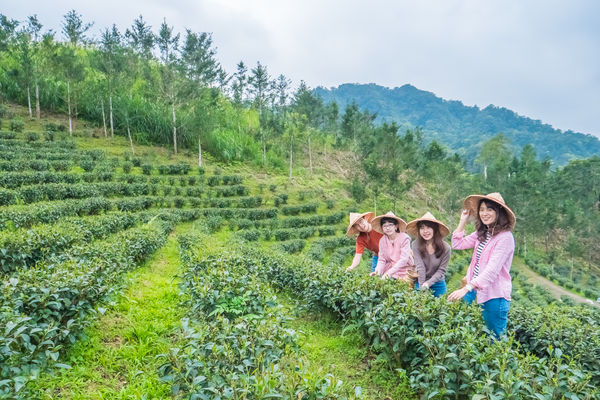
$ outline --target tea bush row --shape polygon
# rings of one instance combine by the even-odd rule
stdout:
[[[307,203],[309,204],[284,206],[280,209],[283,215],[297,215],[301,213],[315,213],[318,207],[318,203]]]
[[[4,161],[0,161],[0,171],[26,171],[30,170],[37,171],[54,171],[58,172],[69,171],[74,165],[71,160],[40,160],[36,159],[32,160],[28,159],[16,159],[18,160]]]
[[[202,238],[190,236],[180,238],[180,252],[185,270],[181,286],[187,300],[183,305],[188,311],[188,319],[183,322],[184,346],[171,350],[160,370],[162,380],[171,383],[173,395],[199,399],[250,398],[339,399],[342,393],[334,379],[312,378],[305,374],[302,361],[292,363],[290,359],[298,356],[297,334],[286,326],[287,319],[277,301],[277,297],[268,284],[247,272],[243,258],[239,256],[234,257],[209,255],[200,257],[191,251],[191,246]]]
[[[333,214],[325,215],[319,215],[304,217],[291,217],[281,220],[281,228],[296,228],[310,226],[327,225],[325,224],[335,225],[342,221],[346,214],[345,212],[338,212]]]
[[[153,223],[119,233],[105,241],[74,249],[71,254],[35,268],[23,270],[13,276],[3,288],[2,303],[0,309],[0,324],[5,328],[0,334],[0,398],[29,398],[22,388],[29,379],[36,377],[42,369],[55,364],[64,345],[75,341],[82,329],[96,313],[98,303],[119,289],[120,277],[143,261],[162,245],[175,222],[157,219]]]
[[[521,345],[511,339],[494,342],[484,333],[484,325],[478,306],[468,306],[459,303],[449,304],[445,298],[436,299],[428,293],[408,289],[404,283],[345,273],[337,266],[328,266],[303,258],[284,257],[253,248],[245,247],[238,250],[244,256],[246,268],[277,287],[292,290],[308,304],[329,309],[345,320],[348,328],[358,329],[366,335],[373,350],[390,363],[392,367],[405,369],[414,390],[427,398],[442,399],[451,397],[461,399],[497,399],[501,398],[538,399],[572,398],[593,399],[599,396],[597,386],[590,384],[590,377],[576,362],[562,356],[562,352],[553,348],[546,357],[539,358],[521,351]]]
[[[141,214],[116,212],[99,216],[93,216],[76,218],[72,217],[53,225],[41,225],[28,229],[24,228],[14,231],[6,231],[0,232],[0,262],[1,270],[5,273],[9,273],[21,267],[32,267],[38,262],[45,259],[49,256],[61,252],[77,243],[87,243],[129,228],[139,223]]]

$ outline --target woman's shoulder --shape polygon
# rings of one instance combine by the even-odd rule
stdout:
[[[451,245],[445,241],[443,241],[444,251],[451,251]]]
[[[513,232],[509,230],[498,233],[499,234],[495,235],[496,239],[496,242],[501,243],[510,244],[511,242],[514,246],[514,237]]]

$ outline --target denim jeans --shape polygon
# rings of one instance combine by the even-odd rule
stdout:
[[[469,305],[473,303],[476,299],[476,291],[477,290],[473,289],[464,296],[462,300],[467,304]]]
[[[446,293],[447,289],[445,280],[441,280],[441,281],[436,282],[432,285],[431,285],[429,289],[431,290],[434,297],[440,297],[444,294]],[[415,284],[415,289],[419,290],[419,285],[417,281]]]
[[[378,256],[373,255],[372,260],[372,267],[371,272],[374,272],[376,268],[378,261]]]
[[[487,327],[494,335],[495,339],[499,339],[501,335],[505,333],[508,319],[508,314],[510,307],[510,301],[503,298],[493,298],[481,304],[482,314]]]

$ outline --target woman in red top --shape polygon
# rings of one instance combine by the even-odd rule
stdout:
[[[371,271],[372,273],[374,271],[378,261],[379,244],[382,234],[372,230],[371,220],[373,219],[375,213],[367,212],[362,214],[358,213],[350,213],[350,219],[346,234],[349,237],[354,237],[357,233],[356,244],[356,251],[351,265],[345,269],[346,271],[350,271],[356,268],[360,262],[365,248],[373,252]]]

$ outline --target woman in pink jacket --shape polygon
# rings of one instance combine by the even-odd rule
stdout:
[[[467,197],[464,202],[464,210],[462,211],[459,224],[452,236],[452,247],[459,250],[463,249],[474,248],[473,256],[466,275],[466,285],[450,294],[447,300],[454,301],[464,298],[468,303],[473,301],[475,296],[482,309],[482,315],[489,330],[498,338],[506,331],[511,298],[512,286],[510,272],[515,247],[514,238],[512,232],[516,222],[515,214],[505,203],[500,193],[492,193],[487,195],[472,195]],[[470,215],[476,217],[476,231],[466,237],[463,230]]]
[[[404,232],[406,228],[407,224],[403,219],[396,216],[391,212],[389,212],[373,219],[372,224],[373,230],[382,233],[383,235],[379,242],[379,255],[377,265],[374,272],[370,276],[379,275],[383,279],[387,278],[402,279],[406,278],[410,270],[414,265],[414,261],[411,254],[410,241],[410,237]]]

